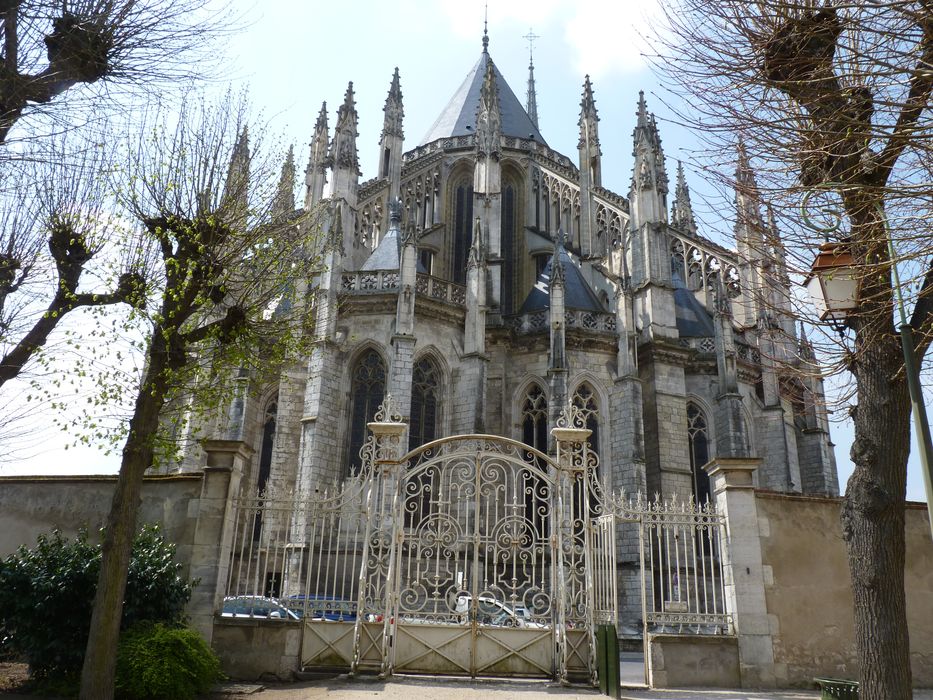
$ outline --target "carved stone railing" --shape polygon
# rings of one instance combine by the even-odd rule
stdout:
[[[615,314],[580,310],[565,310],[565,328],[570,329],[588,331],[600,333],[617,333]],[[549,328],[549,315],[547,310],[538,310],[512,317],[508,323],[517,334],[524,334],[545,331]]]
[[[678,344],[683,347],[694,349],[701,353],[708,354],[716,353],[716,346],[714,337],[685,337],[678,339]]]
[[[416,280],[416,293],[421,296],[436,300],[461,306],[465,306],[466,294],[466,290],[464,286],[445,280],[425,274],[418,274]]]
[[[373,270],[369,271],[346,272],[341,275],[341,292],[352,294],[376,294],[399,290],[399,270]]]

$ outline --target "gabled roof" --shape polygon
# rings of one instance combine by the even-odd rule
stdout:
[[[422,140],[420,146],[438,139],[472,134],[476,126],[476,117],[480,102],[480,94],[486,71],[487,61],[492,61],[488,53],[484,52],[479,60],[468,74],[460,87],[449,101],[432,127]],[[493,68],[498,88],[502,135],[523,138],[533,137],[539,142],[546,145],[545,141],[538,130],[494,63]]]
[[[548,309],[550,305],[550,284],[552,267],[556,258],[563,269],[564,275],[564,304],[567,309],[601,312],[605,311],[603,306],[564,247],[559,246],[556,254],[551,257],[520,309],[520,313],[526,313],[539,310]]]

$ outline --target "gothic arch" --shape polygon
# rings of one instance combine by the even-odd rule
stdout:
[[[530,377],[521,384],[520,390],[516,392],[514,405],[519,440],[546,453],[548,449],[548,423],[550,398],[548,394],[546,383],[537,378]]]
[[[347,453],[344,462],[347,466],[347,473],[352,474],[357,473],[361,465],[360,451],[367,437],[367,423],[371,421],[378,407],[384,399],[388,387],[389,365],[381,348],[375,343],[368,342],[357,348],[348,364],[348,381],[349,395],[347,421]]]
[[[595,400],[600,429],[598,433],[596,448],[597,454],[608,458],[609,452],[608,440],[609,430],[609,411],[607,394],[603,391],[601,381],[590,372],[584,371],[575,376],[573,387],[569,395],[574,399],[582,386],[586,385],[592,393]]]

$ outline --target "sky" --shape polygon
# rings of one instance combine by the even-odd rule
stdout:
[[[253,104],[262,111],[271,131],[294,145],[300,173],[305,169],[314,122],[324,100],[331,130],[348,84],[352,80],[359,117],[358,146],[363,182],[375,176],[384,103],[394,69],[399,68],[405,113],[405,149],[417,146],[481,54],[484,17],[484,3],[447,0],[351,1],[338,3],[233,0],[242,28],[225,40],[224,74],[212,82],[212,89],[225,89],[228,84],[248,86]],[[650,51],[642,37],[659,24],[658,0],[610,3],[599,0],[491,0],[488,9],[489,52],[516,95],[524,102],[528,73],[530,32],[537,36],[533,45],[540,131],[551,147],[576,161],[579,107],[585,75],[591,76],[599,117],[604,186],[623,195],[628,191],[632,159],[632,133],[639,90],[644,90],[649,110],[656,112],[670,174],[675,172],[675,159],[683,159],[702,235],[733,248],[730,239],[718,232],[731,229],[719,214],[724,204],[689,162],[698,137],[674,122],[670,105],[690,110],[664,89],[664,79],[653,72],[643,54]],[[66,437],[47,431],[28,458],[0,468],[0,473],[105,473],[117,470],[117,455],[106,456],[91,448],[64,448]],[[845,420],[831,425],[842,491],[852,469],[848,456],[853,430]],[[915,448],[909,466],[908,499],[925,501]]]

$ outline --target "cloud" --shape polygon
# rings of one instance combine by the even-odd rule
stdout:
[[[596,78],[604,78],[613,74],[631,74],[645,69],[647,64],[642,54],[650,51],[643,36],[650,36],[654,28],[658,27],[663,16],[659,0],[641,0],[637,3],[627,1],[610,3],[603,0],[511,0],[492,5],[489,9],[489,31],[495,38],[497,29],[516,26],[531,27],[535,32],[555,37],[562,35],[577,74],[587,73]],[[465,10],[463,3],[452,0],[439,0],[433,11],[439,11],[440,19],[455,36],[465,38],[481,36],[484,9],[478,5],[471,10]]]
[[[577,72],[588,73],[595,78],[603,78],[614,73],[628,74],[643,70],[647,64],[642,54],[648,52],[648,44],[643,37],[651,35],[652,28],[658,25],[662,15],[658,0],[643,0],[637,4],[626,2],[607,3],[602,0],[579,0],[575,3],[573,15],[566,23],[565,38],[574,53],[574,60]]]

